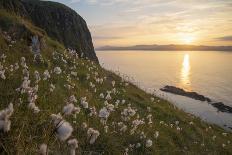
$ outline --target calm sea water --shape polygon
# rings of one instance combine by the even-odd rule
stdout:
[[[219,112],[206,102],[201,102],[187,98],[158,91],[158,89],[166,85],[173,85],[191,91],[195,91],[208,97],[216,101],[220,101],[227,105],[232,106],[232,52],[210,51],[137,51],[97,51],[97,55],[103,67],[110,70],[126,75],[135,83],[144,90],[151,92],[155,89],[158,96],[161,96],[170,101],[180,108],[188,112],[198,116],[207,121],[225,127],[224,125],[232,127],[232,114]]]

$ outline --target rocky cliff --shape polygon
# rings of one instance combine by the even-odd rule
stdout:
[[[1,0],[0,4],[0,8],[3,8],[15,13],[28,19],[35,25],[45,30],[48,35],[52,38],[64,44],[67,48],[71,48],[76,50],[79,54],[83,53],[83,56],[98,62],[98,60],[95,53],[91,35],[84,19],[73,10],[66,6],[62,4],[55,2],[44,1],[36,0]]]

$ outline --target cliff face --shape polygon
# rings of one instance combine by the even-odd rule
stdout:
[[[45,30],[48,35],[52,38],[64,44],[66,48],[70,48],[75,49],[79,54],[83,53],[83,56],[98,62],[98,60],[94,50],[94,47],[92,42],[92,38],[86,23],[84,19],[73,10],[66,6],[62,4],[54,2],[34,0],[1,0],[0,4],[0,8],[2,7],[9,10],[14,12],[31,20],[34,25],[41,28]]]

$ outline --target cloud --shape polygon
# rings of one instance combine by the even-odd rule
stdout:
[[[222,41],[232,42],[232,34],[231,36],[227,36],[216,38],[215,39],[215,40]]]
[[[112,39],[110,40],[115,39],[122,39],[124,37],[111,36],[93,36],[93,39],[104,40],[105,40]]]

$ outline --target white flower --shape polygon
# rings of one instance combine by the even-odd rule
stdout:
[[[45,70],[43,74],[44,76],[43,80],[46,80],[50,78],[50,74],[48,70]]]
[[[17,63],[16,62],[14,67],[16,71],[17,70],[19,69],[19,64]]]
[[[103,107],[99,112],[99,117],[102,118],[107,119],[108,118],[110,114],[106,107]]]
[[[6,78],[5,74],[5,70],[0,70],[0,77],[5,80]]]
[[[155,131],[154,137],[157,139],[159,136],[159,131]]]
[[[99,95],[101,99],[104,99],[104,94],[102,93]]]
[[[67,142],[70,148],[70,155],[75,155],[75,151],[78,147],[78,143],[77,139],[69,139],[71,140],[67,140],[69,141]]]
[[[51,118],[54,124],[54,126],[57,126],[63,119],[64,118],[60,115],[62,114],[51,114]]]
[[[55,67],[54,69],[54,73],[57,74],[61,74],[62,72],[61,68],[59,67]]]
[[[110,94],[112,92],[108,91],[107,90],[107,94],[105,98],[107,100],[111,100],[112,98]]]
[[[64,141],[68,139],[71,135],[73,131],[73,129],[71,125],[69,125],[71,124],[65,121],[61,121],[58,125],[56,132],[57,133],[57,137],[62,141]]]
[[[42,155],[47,155],[47,144],[41,144],[39,149],[39,153]]]
[[[100,134],[99,131],[92,129],[94,128],[89,128],[87,132],[88,139],[89,137],[90,139],[90,144],[96,143],[95,142],[96,140]]]
[[[69,115],[73,113],[71,112],[73,112],[75,107],[74,104],[70,103],[72,104],[67,104],[67,105],[63,107],[63,112],[65,115]]]
[[[11,102],[6,109],[0,111],[0,130],[4,130],[2,131],[7,132],[10,130],[11,122],[9,119],[11,115],[12,115],[14,110],[13,105]]]
[[[34,113],[39,113],[40,111],[40,109],[36,106],[34,102],[30,102],[28,105],[28,108],[34,111]]]
[[[34,74],[36,81],[37,82],[39,82],[41,78],[40,79],[40,75],[38,71],[35,71]]]
[[[52,92],[54,91],[55,87],[55,85],[51,84],[50,85],[49,91]]]
[[[147,141],[146,139],[146,145],[144,145],[148,148],[151,147],[153,143],[152,140],[148,139]]]
[[[114,87],[116,82],[114,81],[112,81],[112,86]]]
[[[83,108],[87,109],[88,107],[88,102],[86,102],[87,98],[86,97],[82,97],[81,100],[81,104],[83,107]]]
[[[69,101],[72,103],[77,103],[77,100],[75,96],[73,95],[69,97]]]
[[[73,72],[72,70],[71,75],[72,75],[76,77],[77,76],[77,72]]]

